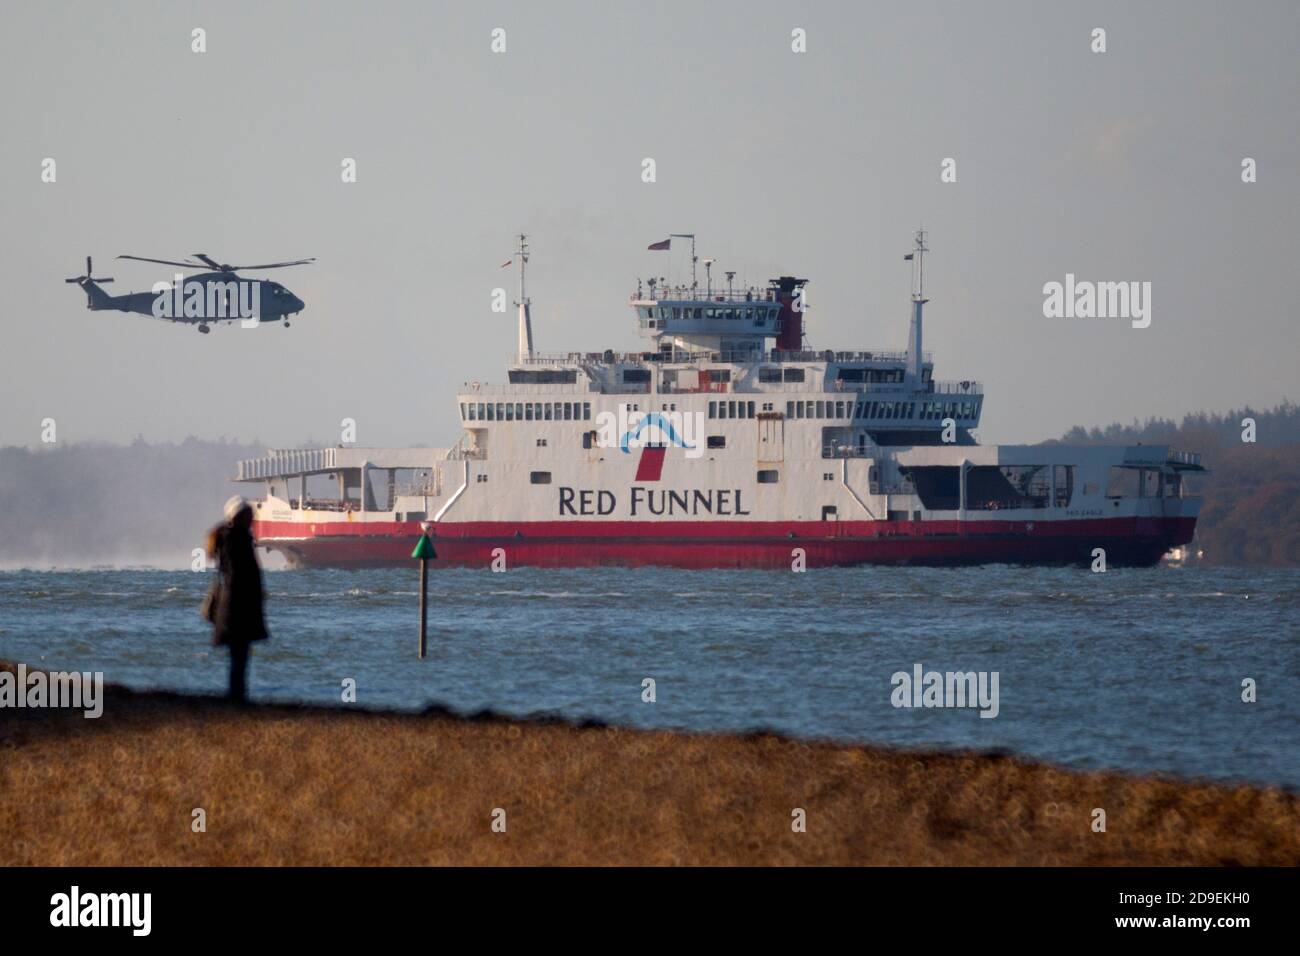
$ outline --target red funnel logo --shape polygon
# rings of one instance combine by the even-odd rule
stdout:
[[[647,482],[658,481],[661,476],[666,450],[665,446],[647,446],[642,449],[635,480],[639,482]]]

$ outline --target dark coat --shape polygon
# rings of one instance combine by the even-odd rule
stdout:
[[[214,644],[246,644],[269,637],[264,621],[262,578],[251,535],[246,528],[222,524],[212,531],[213,549],[217,558],[219,579],[216,586],[211,619],[214,629]]]

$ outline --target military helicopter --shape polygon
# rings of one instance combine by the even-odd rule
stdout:
[[[220,263],[202,253],[193,255],[197,262],[164,260],[125,255],[116,258],[162,264],[187,269],[208,270],[174,283],[156,283],[153,291],[111,296],[99,287],[114,280],[94,277],[91,256],[86,257],[86,274],[64,280],[80,285],[87,295],[87,307],[92,310],[113,310],[138,313],[169,321],[196,325],[198,331],[205,334],[210,331],[209,324],[225,321],[270,322],[281,320],[287,329],[290,317],[305,309],[305,303],[278,282],[262,279],[245,279],[237,275],[238,270],[257,270],[307,264],[315,261],[314,257],[284,262],[242,266]]]

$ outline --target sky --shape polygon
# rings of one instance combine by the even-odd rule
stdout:
[[[253,438],[273,447],[339,440],[342,419],[355,419],[359,445],[450,445],[458,435],[454,392],[464,381],[500,382],[516,336],[514,314],[491,311],[493,289],[513,290],[513,235],[530,234],[529,290],[537,349],[597,351],[640,348],[628,299],[638,276],[688,273],[683,253],[645,251],[670,233],[697,233],[700,253],[754,284],[784,273],[810,278],[807,335],[816,349],[904,349],[911,273],[902,259],[918,226],[928,230],[926,340],[940,378],[985,383],[983,442],[1043,441],[1071,427],[1300,400],[1294,281],[1300,199],[1300,3],[1195,3],[697,3],[274,3],[6,3],[0,33],[0,290],[5,304],[0,352],[0,444],[37,446],[51,417],[60,442]],[[173,270],[114,259],[119,254],[183,259],[199,251],[236,264],[316,256],[316,264],[268,273],[308,303],[291,328],[222,326],[209,335],[137,315],[87,311],[82,291],[62,280],[82,273],[87,253],[113,293],[146,290]],[[1151,282],[1151,326],[1137,330],[1125,319],[1045,318],[1043,286],[1070,273],[1082,280]],[[1257,182],[1242,182],[1243,158],[1255,159]],[[343,159],[356,160],[356,182],[342,182]],[[206,52],[191,51],[193,29],[206,31]],[[1106,52],[1092,52],[1094,28],[1105,29]],[[44,159],[55,159],[56,182],[41,181]],[[793,30],[806,31],[806,53],[792,51]],[[940,181],[946,158],[955,160],[956,182]],[[643,159],[655,159],[655,182],[642,181]],[[491,50],[496,28],[505,31],[505,53]]]

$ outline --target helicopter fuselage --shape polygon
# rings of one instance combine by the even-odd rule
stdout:
[[[92,279],[82,284],[87,296],[87,307],[92,310],[112,310],[142,314],[163,320],[205,326],[211,323],[237,321],[251,324],[280,321],[303,310],[306,304],[281,284],[271,280],[245,278],[230,273],[213,272],[181,277],[178,273],[176,281],[156,283],[151,292],[134,292],[116,296],[108,294]]]

